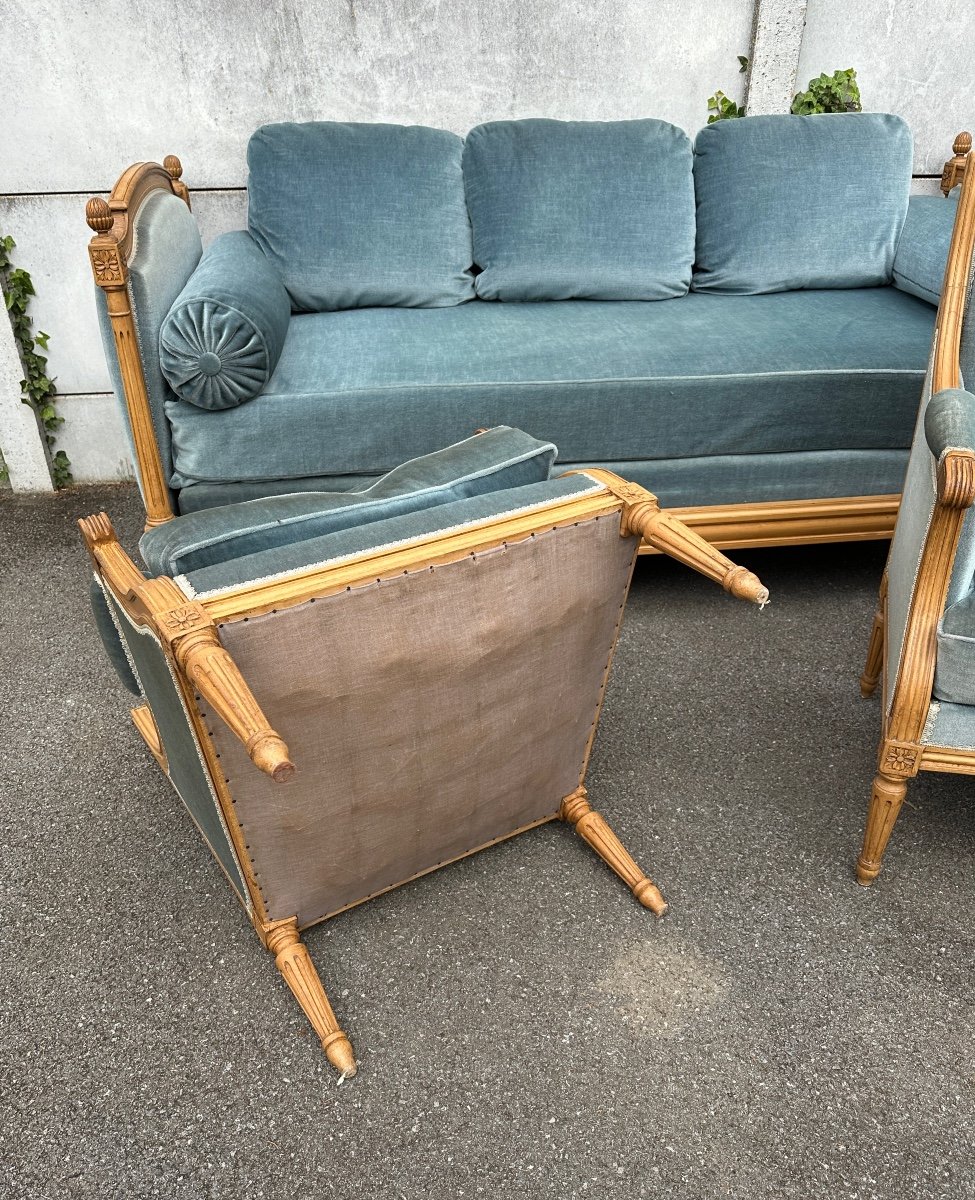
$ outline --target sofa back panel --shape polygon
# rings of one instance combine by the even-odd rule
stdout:
[[[909,444],[935,314],[929,305],[892,287],[733,297],[692,294],[660,303],[577,301],[523,304],[481,302],[440,310],[379,309],[295,317],[269,391],[236,409],[210,413],[181,402],[170,406],[178,484],[382,472],[404,457],[430,453],[485,426],[518,424],[533,436],[556,443],[564,462],[838,449],[902,449]]]
[[[907,215],[898,243],[893,266],[893,282],[897,287],[926,301],[935,306],[939,304],[944,278],[947,256],[957,209],[958,192],[949,198],[929,196],[914,196],[910,198]]]
[[[450,132],[417,126],[315,122],[266,125],[256,131],[248,144],[248,220],[250,233],[277,267],[297,311],[322,311],[374,306],[434,307],[455,305],[473,297],[471,235],[461,170],[462,140]]]
[[[694,173],[697,208],[697,245],[693,288],[700,291],[751,294],[806,288],[857,288],[891,283],[896,245],[907,213],[912,165],[912,137],[904,120],[891,114],[824,114],[812,116],[761,116],[717,122],[699,131],[695,146]]]
[[[466,139],[463,163],[467,199],[473,227],[477,295],[485,299],[523,301],[581,298],[612,300],[658,300],[683,295],[688,289],[694,252],[694,207],[691,146],[688,137],[673,125],[652,119],[614,122],[572,122],[534,119],[492,122],[473,129]]]

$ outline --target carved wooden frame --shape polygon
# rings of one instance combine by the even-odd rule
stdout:
[[[553,502],[537,510],[414,540],[403,546],[374,550],[334,565],[312,566],[289,577],[248,583],[191,601],[170,578],[146,579],[121,547],[107,514],[101,513],[78,522],[97,576],[132,623],[150,629],[167,657],[180,690],[246,884],[252,923],[319,1037],[329,1061],[344,1074],[355,1074],[356,1063],[349,1040],[342,1031],[302,940],[297,917],[270,921],[256,876],[256,870],[197,698],[201,697],[205,710],[215,712],[244,746],[255,765],[277,783],[285,784],[295,770],[288,747],[271,727],[230,655],[220,642],[217,624],[245,619],[417,569],[459,561],[473,553],[530,539],[538,532],[619,513],[621,537],[639,537],[721,584],[731,594],[763,605],[769,594],[759,580],[660,508],[654,495],[606,471],[591,471],[603,488]],[[502,836],[497,842],[559,817],[572,826],[626,884],[641,904],[660,916],[668,908],[659,890],[637,865],[601,815],[591,809],[583,783],[599,715],[597,711],[581,768],[579,786],[563,800],[558,812]],[[133,720],[157,762],[168,774],[165,751],[147,704],[133,709]],[[486,847],[477,845],[458,857],[466,857]],[[418,874],[425,874],[445,864],[437,863]]]
[[[157,444],[128,285],[128,266],[133,247],[135,218],[142,204],[151,193],[161,190],[177,196],[190,206],[189,191],[181,179],[182,167],[176,155],[168,155],[162,166],[150,162],[136,163],[122,174],[106,202],[101,196],[90,199],[86,206],[86,221],[94,234],[89,243],[89,257],[95,284],[103,290],[114,336],[120,375],[147,516],[147,528],[163,523],[174,517],[168,481]]]
[[[906,794],[908,782],[922,770],[975,774],[975,751],[922,744],[923,732],[931,704],[936,662],[937,630],[944,608],[965,513],[975,502],[975,455],[948,449],[937,466],[937,497],[922,551],[902,645],[899,669],[889,705],[885,706],[878,761],[862,849],[857,862],[857,880],[866,887],[878,876],[886,846]],[[962,183],[934,335],[931,393],[961,386],[959,354],[968,285],[975,248],[975,178],[968,168],[972,143],[970,133],[960,133],[953,142],[954,157],[946,163],[941,186],[946,197],[957,183]],[[885,570],[860,687],[864,697],[872,694],[885,669],[887,575]]]

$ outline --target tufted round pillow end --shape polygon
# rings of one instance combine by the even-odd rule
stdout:
[[[191,299],[171,310],[160,332],[160,365],[165,378],[180,398],[201,408],[213,410],[232,408],[259,394],[269,378],[273,367],[265,337],[252,320],[243,313],[219,301]]]

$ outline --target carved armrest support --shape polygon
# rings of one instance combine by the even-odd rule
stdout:
[[[175,659],[191,684],[241,742],[253,763],[277,783],[287,782],[295,772],[286,744],[269,723],[231,656],[221,644],[216,630],[202,606],[187,605],[159,616],[160,621],[181,630],[201,620],[201,626],[186,633],[177,632],[171,642]]]
[[[220,641],[216,626],[206,609],[199,602],[189,602],[171,579],[163,577],[147,581],[118,542],[117,535],[107,514],[99,513],[78,522],[96,571],[135,620],[155,630],[188,681],[243,745],[253,764],[279,784],[291,778],[295,771],[286,743],[271,726],[234,661]]]
[[[755,574],[734,563],[681,521],[660,508],[652,494],[644,492],[643,497],[631,503],[625,503],[621,519],[621,532],[641,535],[647,543],[718,583],[733,596],[764,606],[769,598],[769,591]]]

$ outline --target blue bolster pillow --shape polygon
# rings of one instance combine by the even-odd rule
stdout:
[[[205,251],[196,269],[175,301],[161,327],[159,351],[162,373],[178,397],[201,408],[213,410],[232,408],[261,393],[280,357],[291,315],[290,297],[277,273],[248,233],[236,230],[218,237]]]

